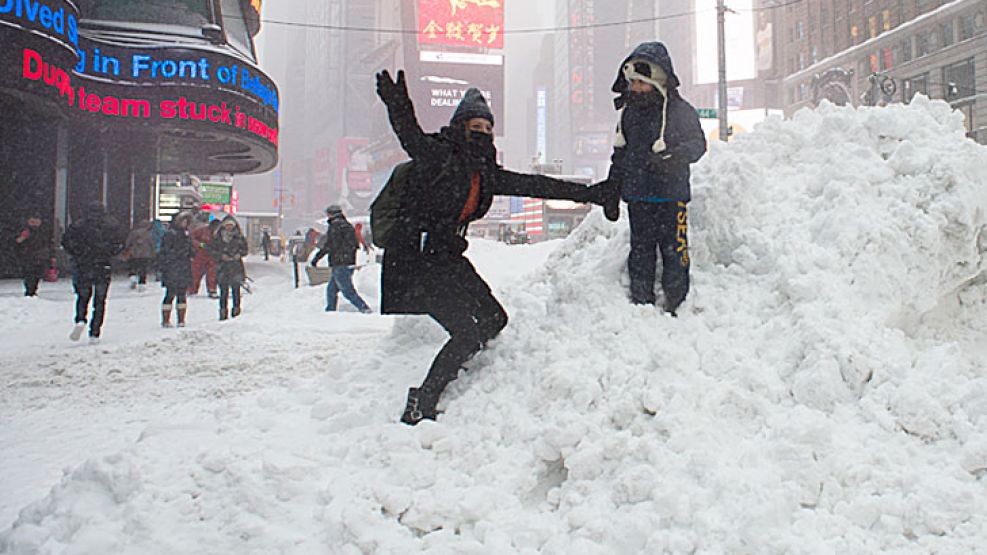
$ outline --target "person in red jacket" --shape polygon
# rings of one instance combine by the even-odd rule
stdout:
[[[189,295],[198,295],[199,287],[204,274],[209,298],[218,298],[218,287],[216,274],[217,266],[216,261],[208,250],[208,245],[213,239],[215,230],[220,226],[219,220],[214,220],[208,224],[204,223],[194,228],[189,234],[196,252],[192,265],[192,284],[187,291]]]

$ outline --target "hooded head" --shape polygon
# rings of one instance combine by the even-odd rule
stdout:
[[[611,90],[621,96],[615,101],[618,109],[623,106],[630,88],[630,80],[635,79],[651,84],[662,91],[674,92],[679,86],[679,80],[675,74],[671,59],[665,46],[660,42],[647,42],[639,45],[621,64],[615,81]]]
[[[239,235],[242,235],[238,221],[231,215],[227,215],[222,220],[215,232],[222,240],[229,241],[233,238]]]
[[[677,96],[678,79],[674,72],[671,59],[665,46],[659,42],[641,43],[621,64],[617,77],[612,87],[612,91],[620,95],[614,100],[615,107],[620,110],[636,99],[639,93],[631,93],[631,81],[639,81],[651,85],[661,93],[661,125],[658,139],[652,144],[652,152],[659,153],[665,151],[667,147],[664,138],[667,121],[667,113],[669,97]],[[614,143],[618,147],[626,146],[626,140],[619,125]]]
[[[341,206],[337,204],[331,204],[325,210],[326,217],[330,219],[343,216],[343,211]]]
[[[188,212],[180,212],[174,216],[169,226],[174,229],[178,229],[184,231],[188,229],[190,222],[192,218],[192,214]]]

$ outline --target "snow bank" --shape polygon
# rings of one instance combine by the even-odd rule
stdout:
[[[10,552],[475,553],[971,553],[987,542],[987,262],[987,149],[963,138],[962,123],[946,104],[918,97],[911,105],[859,110],[826,106],[788,121],[772,120],[727,146],[718,145],[696,168],[692,223],[693,292],[677,319],[627,302],[624,263],[628,240],[626,220],[610,225],[596,212],[554,252],[542,270],[502,293],[512,324],[447,392],[440,421],[408,429],[395,423],[406,387],[419,381],[443,336],[425,319],[405,318],[375,354],[336,365],[325,376],[218,407],[212,421],[148,431],[132,449],[69,471],[48,497],[24,509],[14,526],[0,535],[0,550]]]

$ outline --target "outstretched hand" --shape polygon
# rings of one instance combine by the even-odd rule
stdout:
[[[391,76],[387,70],[383,70],[376,75],[377,89],[377,94],[385,104],[389,106],[395,102],[409,99],[408,91],[405,77],[405,73],[402,69],[398,71],[396,80],[392,80]]]

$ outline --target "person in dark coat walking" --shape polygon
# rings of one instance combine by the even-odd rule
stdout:
[[[338,295],[341,291],[346,299],[363,314],[373,312],[356,290],[352,282],[356,261],[356,252],[360,246],[354,226],[349,223],[339,205],[330,205],[326,210],[328,230],[318,252],[310,262],[314,268],[322,258],[328,255],[332,275],[327,283],[325,312],[333,312],[337,310]]]
[[[496,336],[507,325],[508,315],[464,254],[468,244],[465,238],[469,223],[483,217],[490,208],[494,195],[506,195],[593,202],[613,210],[619,200],[613,190],[598,186],[590,187],[541,176],[517,173],[498,167],[493,137],[494,117],[481,93],[476,89],[469,89],[458,106],[449,125],[437,133],[425,134],[420,127],[408,94],[403,70],[394,81],[386,70],[377,75],[377,91],[387,108],[391,124],[402,146],[414,162],[403,197],[406,206],[397,240],[385,248],[381,279],[382,313],[427,314],[445,328],[451,337],[437,355],[420,387],[410,389],[401,422],[413,425],[424,419],[436,419],[438,399],[448,383],[455,379],[462,365]]]
[[[691,198],[689,165],[699,160],[706,151],[706,143],[696,110],[678,92],[679,83],[666,48],[660,41],[640,44],[622,63],[612,90],[619,95],[614,102],[620,113],[609,179],[609,186],[619,187],[623,200],[628,203],[631,234],[631,244],[628,262],[632,303],[641,304],[656,304],[654,287],[658,250],[662,258],[662,288],[664,295],[664,310],[673,315],[689,291],[688,204]]]
[[[174,303],[177,314],[177,327],[182,327],[186,326],[187,304],[187,291],[193,280],[192,269],[192,261],[196,254],[188,230],[192,217],[187,211],[175,215],[167,232],[162,239],[159,257],[159,262],[162,273],[162,284],[166,290],[162,303],[161,312],[162,316],[161,325],[166,328],[171,327],[171,318],[172,306]]]
[[[24,226],[14,239],[14,251],[22,274],[25,291],[24,296],[36,296],[39,283],[43,278],[46,271],[54,265],[54,250],[51,229],[43,224],[41,216],[37,214],[33,214],[27,218]]]
[[[77,297],[75,319],[76,324],[70,336],[74,342],[79,339],[87,321],[90,300],[92,300],[93,317],[89,324],[89,334],[91,342],[98,341],[104,319],[106,298],[111,279],[111,259],[119,254],[123,249],[127,231],[113,218],[107,215],[101,202],[94,201],[87,206],[85,218],[72,223],[63,235],[62,244],[65,250],[73,258],[73,284]]]
[[[227,320],[229,316],[235,318],[241,314],[241,289],[246,278],[243,257],[248,254],[248,248],[247,241],[236,219],[231,215],[227,215],[216,230],[213,238],[207,247],[209,253],[217,262],[217,280],[219,287],[219,320]],[[228,313],[229,300],[232,295],[232,308]]]
[[[265,228],[262,232],[261,241],[264,258],[265,262],[269,260],[270,248],[271,236],[269,231]]]
[[[153,260],[156,255],[155,240],[152,234],[152,222],[144,221],[135,225],[127,238],[123,254],[128,264],[128,272],[130,276],[130,288],[143,291],[147,281],[147,276]]]

